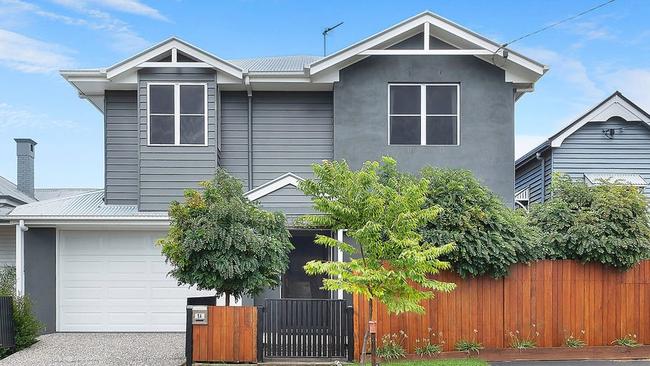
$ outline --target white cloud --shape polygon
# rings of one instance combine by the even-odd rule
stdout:
[[[140,50],[148,46],[149,42],[145,40],[134,31],[129,24],[119,19],[115,18],[110,13],[87,7],[84,2],[61,0],[56,1],[82,14],[80,17],[74,17],[46,10],[37,5],[20,0],[0,0],[0,4],[4,5],[5,11],[22,12],[31,14],[67,25],[84,27],[90,30],[104,32],[113,40],[109,44],[113,48],[119,51],[132,52]]]
[[[77,10],[84,9],[90,9],[89,4],[104,8],[111,10],[143,16],[158,20],[168,21],[168,19],[160,13],[160,11],[137,0],[53,0],[57,3]]]
[[[516,159],[522,156],[545,141],[549,136],[527,135],[515,135],[515,159]]]
[[[15,107],[6,103],[0,102],[0,128],[4,129],[17,128],[41,129],[52,128],[77,128],[78,124],[75,122],[67,120],[57,120],[43,113],[37,113]]]
[[[570,84],[571,84],[584,96],[590,99],[602,97],[603,93],[594,80],[590,77],[586,67],[579,59],[564,55],[554,51],[543,48],[530,48],[523,50],[523,53],[550,66],[550,73],[555,73]]]
[[[620,69],[609,73],[604,76],[603,77],[604,84],[607,85],[611,92],[618,90],[640,107],[649,112],[650,112],[650,69],[631,68],[633,69]]]
[[[43,42],[20,34],[5,30],[0,29],[0,63],[6,66],[22,72],[35,73],[49,73],[64,68],[71,67],[74,63],[63,47],[50,43]]]

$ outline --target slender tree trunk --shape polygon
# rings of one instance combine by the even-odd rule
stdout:
[[[225,295],[225,306],[230,306],[230,293],[226,292]]]
[[[371,365],[373,366],[377,366],[376,351],[376,332],[374,332],[370,334],[371,340]],[[371,298],[369,301],[370,317],[372,321],[373,318],[373,301]]]
[[[367,323],[365,329],[363,340],[361,353],[360,358],[360,363],[362,366],[365,362],[367,349],[367,344],[369,332],[369,323]],[[369,316],[371,320],[372,318],[372,300],[369,300]]]

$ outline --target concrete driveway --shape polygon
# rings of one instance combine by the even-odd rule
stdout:
[[[114,365],[118,366],[131,365],[145,365],[178,366],[184,362],[184,333],[57,333],[41,336],[39,342],[27,349],[14,354],[0,361],[0,365],[25,366],[39,365],[48,366],[52,365],[61,366],[73,365],[78,366],[92,365],[102,366]]]

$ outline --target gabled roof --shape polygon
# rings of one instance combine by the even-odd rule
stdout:
[[[254,201],[259,199],[278,190],[290,185],[296,187],[297,187],[300,182],[304,180],[304,179],[290,172],[282,175],[274,179],[263,184],[256,188],[245,193],[245,195],[250,201]]]
[[[621,118],[626,121],[631,122],[643,122],[650,126],[650,115],[618,91],[614,93],[560,130],[547,139],[547,140],[516,160],[515,164],[516,168],[534,158],[537,153],[541,153],[550,148],[560,147],[564,140],[586,124],[592,122],[602,122],[607,121],[613,118]]]
[[[424,32],[424,48],[420,50],[404,50],[392,53],[399,54],[465,54],[474,55],[507,71],[506,81],[529,83],[534,83],[547,71],[547,67],[542,64],[509,49],[503,48],[497,43],[451,21],[429,11],[425,11],[346,48],[312,63],[309,67],[310,74],[314,75],[333,67],[345,67],[370,55],[384,54],[376,51],[385,49],[394,44],[418,33]],[[435,50],[425,46],[429,44],[428,35],[433,36],[457,48],[457,50]]]

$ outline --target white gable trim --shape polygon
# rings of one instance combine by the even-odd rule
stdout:
[[[392,40],[419,28],[426,34],[435,35],[441,31],[446,32],[464,41],[472,44],[474,48],[479,47],[470,53],[490,63],[493,56],[501,62],[496,62],[497,66],[505,70],[513,70],[513,73],[518,75],[528,73],[527,81],[533,83],[547,71],[546,66],[508,49],[508,58],[503,58],[503,50],[500,45],[481,36],[444,18],[438,16],[430,12],[424,12],[376,34],[329,56],[313,63],[309,67],[310,74],[314,75],[330,68],[341,68],[360,60],[368,56],[367,52],[375,47],[388,44]],[[454,46],[460,46],[448,40],[440,38]],[[429,42],[425,41],[424,46]],[[398,51],[393,49],[393,53]],[[392,54],[387,52],[382,54]]]
[[[254,201],[278,190],[290,185],[296,187],[297,187],[300,182],[304,180],[304,179],[290,172],[289,172],[262,185],[256,188],[245,193],[245,197],[249,199],[250,201]]]
[[[650,125],[650,119],[648,115],[617,93],[615,93],[612,97],[594,108],[588,113],[574,122],[562,132],[551,139],[551,147],[560,147],[564,140],[586,124],[590,122],[602,122],[614,117],[618,117],[622,118],[626,121],[641,121]]]
[[[154,58],[168,51],[172,51],[172,56],[175,52],[180,51],[212,67],[239,79],[242,78],[243,72],[240,68],[197,47],[176,38],[170,38],[132,57],[110,67],[106,71],[106,75],[108,79],[112,79],[135,68],[146,66]]]

